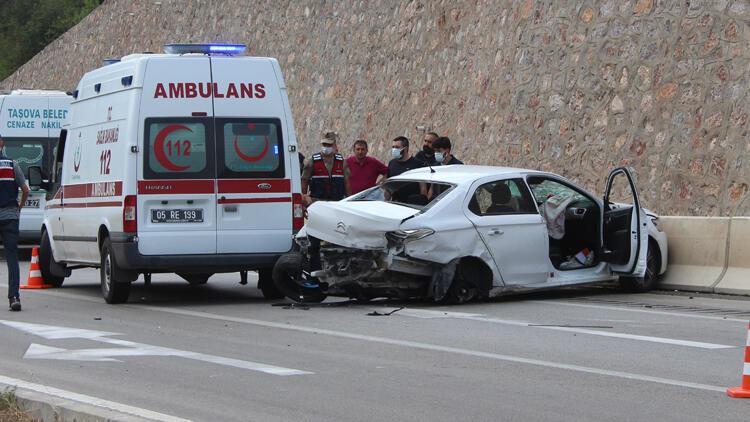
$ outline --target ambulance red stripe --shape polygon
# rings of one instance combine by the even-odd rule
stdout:
[[[108,181],[104,182],[99,182],[79,184],[65,185],[62,188],[62,196],[66,199],[91,198],[111,197],[120,196],[122,195],[122,181]]]
[[[219,193],[291,193],[291,179],[220,179],[218,182],[218,189]]]
[[[289,202],[293,201],[291,197],[269,197],[265,198],[220,198],[218,201],[219,204],[229,204],[252,203],[270,203]]]
[[[152,195],[157,194],[215,194],[215,185],[214,180],[203,180],[188,179],[184,180],[158,180],[138,181],[138,194]]]

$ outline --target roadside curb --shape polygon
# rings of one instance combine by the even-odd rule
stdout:
[[[165,414],[165,418],[146,418],[136,415],[122,412],[106,407],[107,401],[101,400],[102,406],[93,405],[62,397],[58,395],[62,390],[24,382],[8,382],[9,378],[0,376],[6,382],[0,382],[0,391],[14,391],[18,407],[33,419],[45,422],[108,422],[112,421],[133,422],[152,422],[173,419]],[[40,390],[49,389],[53,394],[47,394],[42,392],[24,388],[24,384]]]

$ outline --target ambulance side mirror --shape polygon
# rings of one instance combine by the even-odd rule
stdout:
[[[42,170],[40,166],[29,166],[28,169],[28,184],[32,190],[37,190],[42,187],[43,181]]]

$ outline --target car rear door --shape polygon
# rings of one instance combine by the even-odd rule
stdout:
[[[216,254],[216,203],[214,130],[212,98],[203,95],[211,81],[209,57],[154,58],[149,61],[144,82],[140,114],[142,119],[143,153],[139,154],[137,200],[139,252],[145,255]]]
[[[288,163],[283,125],[283,105],[272,63],[266,59],[219,57],[211,57],[214,85],[214,104],[218,198],[216,210],[217,222],[217,253],[268,253],[288,251],[292,245],[292,194],[291,173]]]
[[[479,236],[489,250],[506,285],[532,285],[546,282],[550,270],[548,252],[548,238],[546,226],[534,203],[530,192],[524,180],[520,177],[506,179],[484,180],[475,183],[464,209],[465,214],[475,227]]]
[[[627,168],[621,167],[613,170],[608,176],[604,198],[604,207],[602,227],[604,250],[604,260],[609,262],[613,272],[625,275],[640,276],[645,275],[648,243],[648,236],[645,213],[641,207],[635,183],[631,173]]]

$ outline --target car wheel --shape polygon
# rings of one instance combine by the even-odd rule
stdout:
[[[260,289],[265,299],[276,300],[284,298],[285,296],[276,286],[273,280],[272,269],[262,269],[258,271],[259,280],[258,283],[258,289]]]
[[[108,304],[114,304],[123,303],[127,301],[130,291],[131,286],[129,281],[123,281],[118,278],[120,270],[112,253],[110,238],[104,240],[101,250],[100,276],[102,293],[105,300]]]
[[[653,241],[649,241],[646,270],[644,276],[640,277],[620,277],[620,285],[627,291],[640,293],[652,290],[656,285],[661,267],[661,256],[658,245]]]
[[[39,264],[40,270],[44,283],[49,284],[55,287],[61,287],[64,281],[65,277],[57,276],[52,274],[50,268],[51,266],[57,264],[54,260],[49,237],[46,231],[43,234],[39,251]]]
[[[195,274],[189,273],[177,273],[177,275],[184,279],[192,286],[202,285],[206,284],[208,280],[213,274],[209,273],[199,273]]]
[[[448,304],[461,304],[469,302],[479,297],[479,290],[475,283],[469,277],[465,277],[460,266],[456,269],[456,274],[452,283],[441,302]]]
[[[303,286],[303,283],[312,283],[317,284],[316,280],[309,276],[309,274],[305,271],[306,261],[301,252],[291,252],[281,256],[274,265],[272,273],[273,281],[276,288],[288,298],[298,302],[316,303],[324,301],[327,296],[321,289],[320,286],[314,287],[309,287]]]

